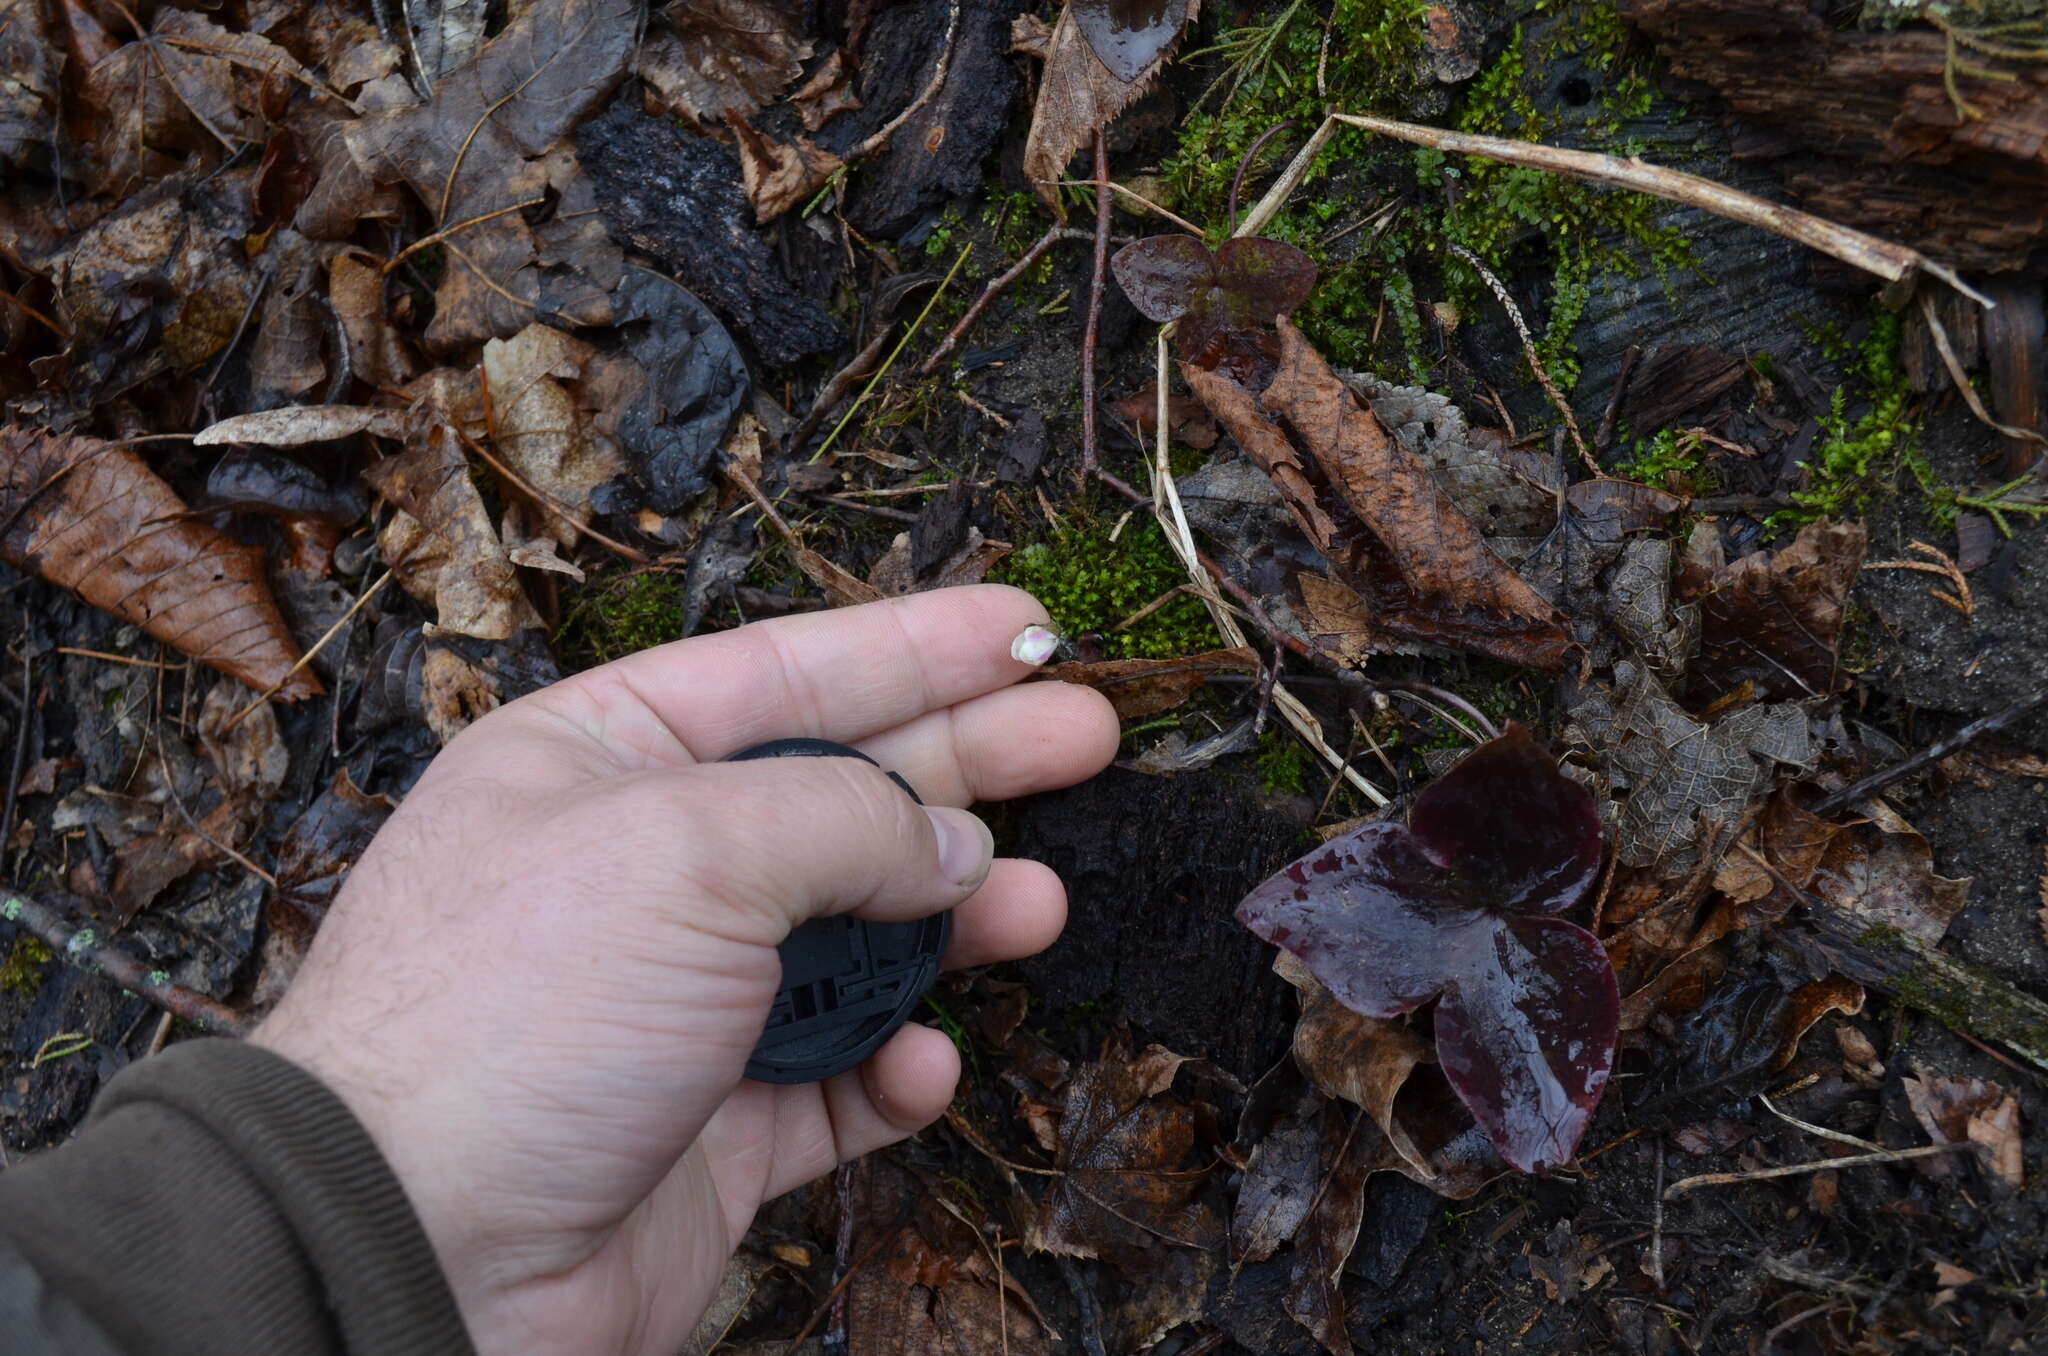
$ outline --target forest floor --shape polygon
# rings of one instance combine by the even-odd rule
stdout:
[[[1070,927],[1042,957],[942,979],[919,1011],[960,1045],[967,1075],[941,1125],[766,1208],[690,1352],[1234,1352],[2048,1352],[2048,572],[2032,443],[1972,414],[1941,345],[2005,424],[2043,428],[2040,241],[1989,208],[1852,222],[1995,288],[1998,321],[1931,276],[1901,290],[1797,243],[1692,207],[1342,129],[1262,231],[1315,264],[1283,340],[1263,315],[1203,350],[1180,321],[1165,439],[1155,443],[1155,326],[1111,277],[1091,336],[1093,190],[1033,184],[1034,155],[1088,178],[1095,122],[1059,141],[1060,7],[1001,1],[686,0],[649,15],[613,0],[443,6],[409,41],[378,4],[43,11],[0,0],[0,53],[55,52],[0,96],[0,392],[1,880],[60,927],[0,920],[0,1146],[12,1159],[62,1142],[113,1073],[210,1021],[251,1021],[277,1000],[354,857],[445,741],[484,711],[579,669],[707,629],[982,578],[1032,589],[1064,638],[1053,676],[1100,685],[1126,716],[1119,766],[1081,787],[986,809],[1002,850],[1050,862],[1070,888]],[[1279,3],[1207,6],[1156,78],[1104,95],[1112,250],[1171,230],[1145,199],[1224,240],[1332,107],[1421,125],[1645,158],[1778,203],[1840,204],[1877,162],[1764,116],[1770,61],[1715,79],[1712,5]],[[1568,915],[1602,943],[1621,994],[1614,1075],[1570,1161],[1528,1176],[1502,1162],[1438,1065],[1434,1008],[1386,1021],[1356,1015],[1235,920],[1237,904],[1289,861],[1368,820],[1396,821],[1473,746],[1521,722],[1605,815],[1601,878]],[[1901,96],[1944,107],[1940,32],[1829,25],[1788,4],[1778,16],[1825,60],[1923,71]],[[1982,170],[1975,149],[1924,154],[1868,202],[1993,200],[2041,166]],[[146,585],[172,606],[227,572],[258,638],[190,632],[123,606]],[[1370,450],[1274,414],[1276,366],[1377,433]],[[1966,88],[1993,120],[2048,104],[2038,65]],[[1182,563],[1156,471],[1160,454],[1214,575]],[[175,519],[175,560],[118,578],[120,547]],[[979,311],[968,307],[1056,222],[1070,228]],[[1083,451],[1082,367],[1097,381],[1098,476]],[[127,986],[57,955],[135,961]],[[1298,462],[1295,482],[1252,444],[1270,429]]]

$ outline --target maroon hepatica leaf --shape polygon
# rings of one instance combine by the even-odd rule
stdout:
[[[1119,80],[1129,84],[1152,66],[1173,42],[1189,18],[1191,0],[1069,0],[1073,19],[1099,60]]]
[[[1544,1172],[1572,1157],[1612,1070],[1619,1015],[1617,979],[1597,938],[1559,915],[1579,900],[1600,869],[1602,828],[1591,795],[1559,772],[1554,759],[1519,725],[1459,762],[1418,796],[1407,824],[1375,823],[1334,839],[1259,886],[1239,907],[1236,917],[1257,935],[1294,953],[1337,999],[1366,1017],[1391,1018],[1436,999],[1435,1028],[1438,1058],[1453,1088],[1507,1161],[1524,1172]]]
[[[1223,332],[1267,329],[1278,316],[1289,316],[1308,298],[1317,278],[1316,266],[1302,250],[1283,242],[1256,237],[1232,238],[1213,252],[1200,240],[1188,235],[1161,235],[1138,240],[1121,249],[1112,262],[1117,280],[1138,311],[1155,322],[1179,321],[1175,343],[1184,357],[1197,357]]]

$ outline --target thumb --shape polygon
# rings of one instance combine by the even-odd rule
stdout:
[[[961,808],[921,806],[876,766],[856,759],[813,757],[702,765],[653,776],[683,787],[687,869],[708,874],[694,882],[701,898],[721,900],[762,931],[748,939],[772,945],[811,917],[857,911],[870,918],[892,920],[922,917],[963,903],[987,878],[993,859],[993,834],[979,818]]]

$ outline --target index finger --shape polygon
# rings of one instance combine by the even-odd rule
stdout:
[[[1011,643],[1024,628],[1047,621],[1045,609],[1026,592],[998,584],[945,589],[820,613],[770,620],[650,649],[568,679],[525,699],[592,736],[630,768],[714,761],[767,739],[802,736],[848,742],[874,735],[917,717],[1016,682],[1033,670],[1010,655]]]

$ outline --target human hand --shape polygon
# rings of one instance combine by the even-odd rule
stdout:
[[[898,920],[956,906],[946,965],[970,966],[1023,956],[1050,944],[1065,919],[1065,891],[1050,869],[1024,860],[994,860],[988,830],[961,806],[1065,786],[1100,771],[1116,750],[1118,722],[1099,693],[1055,683],[1015,684],[1031,670],[1010,656],[1011,639],[1046,615],[1033,598],[1010,588],[975,586],[750,626],[640,653],[509,704],[463,733],[434,762],[355,867],[286,998],[252,1038],[322,1077],[363,1121],[403,1184],[434,1246],[480,1352],[673,1352],[687,1335],[761,1202],[929,1124],[950,1102],[960,1066],[943,1034],[907,1025],[861,1068],[815,1085],[771,1086],[742,1079],[780,978],[775,946],[806,918],[845,911]],[[873,765],[834,757],[718,763],[741,748],[786,735],[846,741],[907,778],[933,809],[920,809]]]

